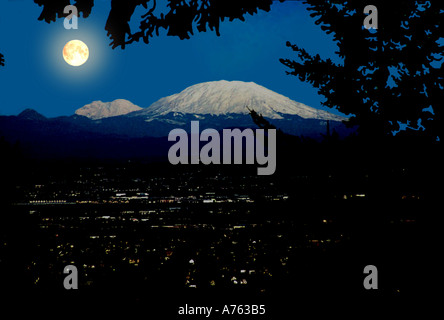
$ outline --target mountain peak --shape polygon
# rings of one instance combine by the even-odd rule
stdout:
[[[118,99],[111,102],[94,101],[75,111],[75,114],[88,117],[93,120],[95,120],[117,116],[124,115],[129,113],[135,111],[141,110],[142,108],[125,99]]]
[[[23,119],[30,120],[36,120],[40,121],[42,120],[46,120],[47,118],[39,113],[33,109],[27,108],[18,115],[18,117]]]
[[[282,119],[287,115],[296,115],[306,119],[332,120],[339,121],[346,119],[325,111],[316,109],[290,99],[253,82],[233,81],[222,80],[202,83],[191,86],[179,93],[160,99],[149,107],[140,111],[132,113],[131,116],[138,116],[143,115],[149,117],[153,117],[162,116],[170,113],[222,115],[229,114],[249,114],[248,108],[252,109],[266,117],[272,119]]]

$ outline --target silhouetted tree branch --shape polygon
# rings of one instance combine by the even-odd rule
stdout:
[[[253,110],[248,107],[246,108],[250,111],[250,115],[253,121],[259,128],[267,130],[270,129],[276,129],[276,127],[263,117],[262,114],[258,114],[255,110]]]
[[[230,21],[237,19],[244,21],[246,13],[252,15],[260,10],[269,11],[274,0],[167,0],[166,10],[159,8],[156,0],[111,0],[111,10],[105,28],[111,40],[111,46],[124,48],[128,44],[142,40],[147,44],[154,35],[158,36],[161,29],[167,30],[167,36],[176,36],[182,39],[187,39],[194,34],[194,28],[199,32],[205,32],[209,29],[219,35],[220,22],[226,19]],[[65,6],[70,4],[70,0],[33,0],[39,5],[44,7],[39,19],[49,23],[54,21],[58,18],[64,17],[63,10]],[[136,9],[141,4],[147,11],[141,18],[139,29],[135,34],[131,32],[129,24]],[[73,3],[84,17],[89,16],[94,5],[94,0],[78,0]]]

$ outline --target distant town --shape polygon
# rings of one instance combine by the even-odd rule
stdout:
[[[318,203],[295,198],[294,192],[270,177],[259,177],[245,169],[243,174],[230,175],[223,172],[201,169],[144,175],[140,170],[125,166],[97,167],[81,167],[66,173],[44,174],[16,187],[16,197],[7,214],[20,216],[22,225],[28,225],[27,253],[23,259],[26,283],[32,288],[60,288],[64,276],[61,272],[66,265],[74,265],[79,269],[79,288],[102,289],[111,286],[124,286],[132,289],[140,288],[199,288],[206,290],[213,288],[230,289],[245,288],[257,294],[264,294],[292,283],[308,287],[325,279],[319,275],[325,270],[330,275],[333,269],[347,277],[341,282],[360,288],[362,279],[350,277],[343,265],[352,263],[360,270],[364,255],[349,256],[355,246],[368,245],[359,240],[363,232],[375,237],[370,226],[375,224],[391,230],[416,228],[416,215],[407,214],[367,215],[364,208],[368,206],[365,193],[345,193],[339,189],[337,195],[320,191],[323,200]],[[396,233],[387,232],[372,243],[383,248]],[[397,294],[397,282],[391,284],[391,294]],[[4,249],[10,245],[7,235],[2,242]],[[398,199],[410,205],[411,197]],[[341,258],[339,265],[333,264],[333,257]],[[290,178],[302,180],[307,178],[301,176]]]

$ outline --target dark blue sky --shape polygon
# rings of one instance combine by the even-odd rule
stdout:
[[[0,115],[17,114],[26,108],[32,108],[47,116],[72,115],[76,109],[95,100],[110,101],[121,98],[129,100],[142,107],[147,107],[158,99],[181,91],[187,87],[200,82],[223,80],[253,81],[292,99],[320,109],[322,98],[309,84],[300,82],[296,77],[285,75],[286,68],[279,62],[279,58],[295,58],[293,52],[285,46],[287,39],[305,48],[311,53],[318,53],[323,57],[330,57],[339,62],[335,55],[336,45],[314,22],[303,5],[296,1],[280,3],[276,1],[269,13],[262,11],[254,16],[247,16],[246,21],[222,22],[220,38],[213,32],[197,33],[189,40],[167,37],[165,32],[151,40],[150,44],[135,43],[124,49],[111,49],[104,29],[111,1],[97,0],[91,16],[87,19],[79,18],[79,30],[64,30],[62,18],[55,23],[49,24],[37,20],[42,8],[30,1],[18,0],[9,0],[0,2],[0,50],[6,57],[6,66],[0,69]],[[90,48],[90,57],[87,63],[77,68],[66,64],[62,56],[62,49],[66,42],[74,39],[83,40]],[[132,27],[137,28],[138,18],[146,10],[140,7],[133,16]]]

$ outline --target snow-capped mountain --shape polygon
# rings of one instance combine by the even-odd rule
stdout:
[[[341,121],[346,119],[345,118],[320,110],[305,105],[268,89],[253,82],[231,81],[226,81],[225,80],[197,84],[187,88],[181,92],[161,99],[151,105],[147,108],[130,114],[127,116],[142,116],[151,121],[155,119],[161,118],[171,113],[220,116],[233,114],[242,115],[249,115],[249,108],[269,119],[284,119],[288,116],[296,116],[306,119],[311,119]]]
[[[105,103],[98,101],[91,103],[76,111],[77,115],[85,116],[92,120],[92,125],[88,125],[89,129],[101,133],[109,133],[131,137],[166,137],[172,129],[179,128],[189,131],[191,121],[198,120],[202,129],[211,128],[218,130],[231,127],[246,128],[256,128],[248,110],[253,110],[262,115],[278,128],[290,134],[308,136],[319,140],[326,131],[326,120],[330,120],[330,128],[339,132],[346,126],[342,123],[346,118],[324,111],[316,109],[290,99],[253,82],[229,81],[222,80],[197,84],[187,88],[181,92],[167,97],[162,98],[148,107],[143,109],[126,100],[121,99],[110,103]]]
[[[124,115],[136,111],[141,110],[142,108],[133,104],[130,101],[122,99],[118,99],[111,102],[93,101],[95,102],[90,103],[75,111],[75,114],[85,116],[93,120],[95,120],[112,117]]]
[[[104,119],[103,125],[110,125],[114,127],[114,132],[120,132],[121,128],[117,128],[118,122],[122,125],[124,123],[125,130],[131,130],[131,135],[142,136],[148,135],[153,136],[167,136],[170,131],[176,128],[190,130],[190,121],[199,120],[200,128],[213,128],[217,130],[230,127],[247,128],[256,128],[248,110],[253,110],[262,115],[278,128],[290,134],[308,136],[317,139],[322,139],[322,134],[326,134],[326,120],[330,120],[330,128],[338,132],[343,130],[346,126],[342,123],[346,118],[307,106],[252,82],[232,81],[226,81],[222,80],[197,84],[187,88],[181,92],[161,99],[146,108],[116,118]]]

